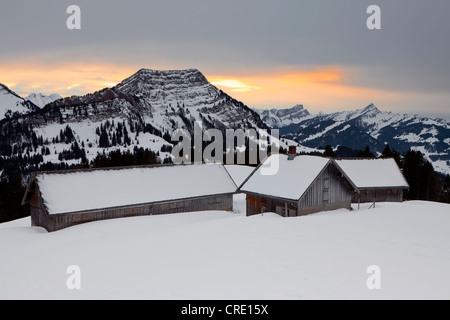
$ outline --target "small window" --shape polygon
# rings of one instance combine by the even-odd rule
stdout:
[[[323,189],[324,187],[324,189],[328,189],[329,187],[329,178],[328,177],[324,179]]]

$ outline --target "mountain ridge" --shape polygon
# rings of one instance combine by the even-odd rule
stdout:
[[[64,163],[75,166],[83,156],[90,162],[98,153],[108,152],[118,149],[124,151],[139,148],[150,149],[158,155],[161,161],[169,160],[172,148],[176,142],[171,141],[171,134],[178,129],[184,129],[193,134],[195,121],[201,123],[203,130],[214,128],[224,132],[228,129],[267,129],[266,125],[255,111],[209,83],[204,75],[196,69],[190,69],[174,71],[161,71],[146,69],[141,69],[112,88],[106,88],[86,95],[66,97],[46,104],[43,108],[27,114],[19,115],[0,121],[0,173],[3,165],[7,170],[2,174],[32,171],[47,163]],[[18,161],[23,163],[20,169],[15,167]]]
[[[28,95],[23,99],[27,100],[31,102],[40,108],[42,108],[49,103],[64,98],[58,94],[54,93],[49,95],[47,95],[40,93],[32,93]]]
[[[24,114],[30,113],[38,110],[40,108],[32,102],[23,98],[16,93],[5,85],[0,82],[0,121],[4,119],[19,115]]]
[[[381,111],[372,103],[360,109],[330,113],[311,114],[296,123],[286,125],[279,128],[281,136],[295,141],[308,147],[322,148],[329,144],[335,147],[343,146],[358,150],[368,145],[372,150],[380,153],[386,144],[400,152],[404,152],[411,148],[422,152],[427,159],[432,162],[436,170],[442,173],[450,173],[450,122],[440,118],[435,119],[411,114]],[[282,122],[282,118],[277,121]]]
[[[124,151],[137,147],[147,148],[157,153],[162,161],[167,159],[174,144],[169,137],[177,129],[185,129],[192,134],[194,121],[201,123],[203,130],[214,128],[223,132],[228,129],[261,129],[278,128],[281,136],[304,146],[303,150],[320,149],[329,144],[335,147],[343,146],[357,150],[362,149],[367,145],[375,152],[381,152],[386,143],[400,152],[412,148],[423,152],[439,172],[450,173],[450,123],[443,120],[382,111],[372,103],[361,109],[331,113],[312,114],[300,103],[291,108],[262,110],[251,108],[211,84],[199,70],[193,68],[181,70],[155,70],[142,68],[113,87],[82,95],[61,98],[53,101],[41,108],[5,90],[9,96],[34,106],[32,110],[26,109],[23,114],[15,113],[0,121],[0,172],[6,173],[14,168],[16,162],[22,162],[21,172],[35,170],[46,163],[65,163],[70,165],[79,163],[83,153],[89,162],[99,153],[108,152],[118,148]]]

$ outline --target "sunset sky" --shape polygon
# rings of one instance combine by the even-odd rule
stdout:
[[[448,0],[419,1],[415,0],[377,1],[353,0],[283,0],[279,1],[259,0],[160,0],[156,1],[132,0],[107,0],[85,1],[45,0],[35,1],[19,0],[0,3],[0,81],[22,96],[32,92],[57,93],[64,96],[83,94],[115,85],[141,68],[160,69],[176,69],[195,68],[200,70],[210,82],[251,107],[266,108],[284,108],[302,104],[312,112],[326,112],[356,109],[374,103],[382,110],[398,112],[416,113],[450,118],[450,49],[448,16],[450,5]],[[81,9],[81,30],[70,30],[66,28],[67,6],[77,4]],[[381,30],[367,30],[367,6],[377,4],[381,9]]]

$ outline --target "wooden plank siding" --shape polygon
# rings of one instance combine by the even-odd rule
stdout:
[[[324,171],[316,178],[300,199],[299,204],[299,208],[304,209],[313,207],[324,206],[328,204],[346,202],[350,202],[352,197],[353,191],[349,183],[341,177],[340,173],[333,165],[328,165]]]
[[[266,212],[274,212],[286,217],[286,207],[289,215],[289,210],[295,210],[297,213],[298,206],[298,202],[262,195],[258,195],[247,193],[246,198],[246,215],[249,216]]]
[[[233,211],[233,194],[226,194],[200,197],[174,200],[126,206],[79,212],[56,214],[49,215],[46,210],[41,196],[40,196],[38,187],[36,187],[30,202],[31,208],[31,218],[33,226],[39,226],[44,228],[49,232],[56,231],[68,227],[84,223],[101,220],[138,216],[167,214],[196,211],[218,210]]]
[[[265,212],[274,212],[285,217],[299,216],[318,212],[322,211],[333,210],[341,208],[351,209],[351,201],[353,193],[353,187],[342,177],[340,172],[330,163],[315,179],[304,193],[298,200],[283,199],[267,195],[253,194],[247,191],[246,206],[247,216],[258,214]]]
[[[377,202],[403,202],[403,194],[404,190],[401,188],[387,188],[385,189],[368,189],[364,190],[364,189],[360,190],[360,195],[354,195],[352,199],[352,203],[358,203],[358,200],[360,203]]]
[[[31,225],[34,226],[44,226],[48,225],[49,221],[47,211],[42,198],[38,187],[37,184],[34,184],[34,191],[31,198],[30,202],[31,220]]]

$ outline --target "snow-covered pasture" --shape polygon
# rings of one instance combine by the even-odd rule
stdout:
[[[349,211],[345,209],[292,218],[284,218],[272,213],[249,217],[245,217],[245,197],[238,194],[235,198],[235,212],[213,211],[126,218],[89,223],[50,233],[40,228],[31,228],[29,217],[0,225],[0,299],[251,299],[417,299],[450,299],[450,205],[427,202],[379,203],[374,210],[365,205],[359,210]],[[70,265],[78,265],[81,271],[81,289],[68,290],[66,283],[70,275],[65,272]],[[369,290],[367,286],[367,268],[372,265],[380,266],[381,290]]]

